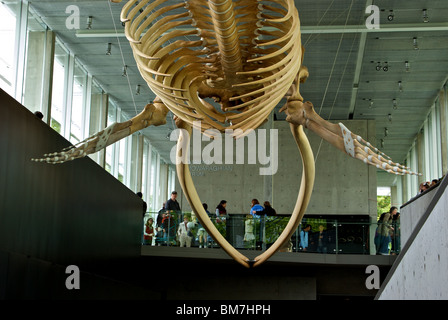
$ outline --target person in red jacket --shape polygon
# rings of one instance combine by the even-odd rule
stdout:
[[[154,234],[153,222],[153,218],[149,218],[146,223],[145,225],[144,240],[144,245],[152,245],[152,242]]]

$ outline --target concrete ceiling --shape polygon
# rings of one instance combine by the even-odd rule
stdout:
[[[403,161],[433,102],[448,76],[448,1],[444,0],[377,0],[295,0],[300,16],[302,28],[302,42],[306,49],[304,64],[309,68],[310,76],[306,83],[300,87],[305,100],[312,101],[317,112],[326,120],[365,119],[376,120],[376,143],[379,147],[383,138],[384,144],[382,150],[396,161]],[[111,3],[107,0],[79,0],[75,1],[51,0],[32,0],[31,7],[77,57],[103,88],[130,118],[142,110],[145,104],[154,99],[154,95],[146,85],[138,71],[128,41],[122,36],[123,28],[119,19],[121,9],[126,1],[119,4]],[[142,132],[149,137],[164,159],[169,160],[169,152],[174,144],[167,139],[167,135],[174,127],[171,113],[165,126],[146,129]],[[81,18],[81,30],[68,30],[65,21],[69,15],[65,10],[71,5],[79,6]],[[380,29],[371,30],[365,27],[366,18],[370,15],[365,13],[367,6],[374,4],[380,8]],[[395,175],[378,174],[378,185],[388,186],[394,183]],[[383,66],[387,63],[389,71],[375,70],[378,62]],[[92,29],[86,30],[88,16],[93,16]],[[280,104],[274,111],[280,121],[286,117],[279,113]],[[429,22],[423,23],[423,9],[427,9]],[[108,43],[112,43],[112,55],[106,56]],[[127,71],[128,77],[122,77],[123,65],[128,65]],[[140,95],[135,94],[137,85],[141,85]],[[394,19],[389,21],[390,10],[393,10]],[[417,38],[418,50],[414,48],[414,38]],[[410,69],[406,72],[405,61],[409,62]],[[385,137],[385,127],[389,133]],[[173,4],[179,1],[170,0]]]

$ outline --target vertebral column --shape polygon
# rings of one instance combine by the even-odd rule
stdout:
[[[216,0],[210,1],[208,1],[213,22],[220,55],[221,64],[225,78],[226,83],[230,85],[233,83],[237,82],[235,73],[241,71],[242,71],[242,62],[238,34],[234,12],[234,6],[232,0]]]

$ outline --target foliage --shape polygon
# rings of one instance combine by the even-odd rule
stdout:
[[[389,212],[391,205],[391,197],[389,196],[377,196],[377,213],[378,219],[383,212]]]

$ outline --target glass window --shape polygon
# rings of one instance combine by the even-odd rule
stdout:
[[[64,117],[65,111],[66,99],[67,89],[66,91],[67,81],[66,81],[68,70],[68,64],[69,54],[57,39],[55,46],[55,52],[53,72],[52,98],[51,111],[51,127],[56,131],[62,135],[65,125]]]
[[[148,201],[149,205],[152,210],[158,211],[160,208],[157,207],[156,200],[157,196],[156,191],[157,182],[158,178],[158,168],[157,164],[158,160],[157,153],[153,150],[151,153],[150,173],[149,194]]]
[[[119,181],[125,184],[127,183],[126,168],[126,160],[125,162],[126,155],[126,151],[128,139],[124,138],[125,139],[121,139],[118,143],[118,150],[119,148],[118,155],[118,177],[117,177]]]
[[[0,52],[0,87],[11,96],[14,96],[15,76],[15,58],[16,54],[15,52],[17,36],[17,20],[18,12],[20,12],[20,4],[12,3],[7,5],[2,2],[0,4],[0,43],[4,44]]]
[[[76,60],[75,62],[74,76],[73,87],[72,104],[70,130],[70,141],[74,144],[78,143],[84,139],[84,128],[85,106],[85,99],[87,79],[87,74],[79,64]]]
[[[105,168],[109,173],[113,174],[114,164],[114,160],[115,144],[112,144],[106,148],[106,168]],[[116,122],[117,116],[117,109],[110,99],[109,100],[109,105],[107,119],[107,127],[115,122]]]
[[[31,111],[43,111],[45,116],[46,110],[43,110],[42,101],[43,103],[43,93],[45,84],[45,63],[47,59],[47,36],[46,27],[42,26],[36,19],[32,12],[29,12],[28,19],[26,39],[26,55],[24,73],[24,82],[21,103]]]

